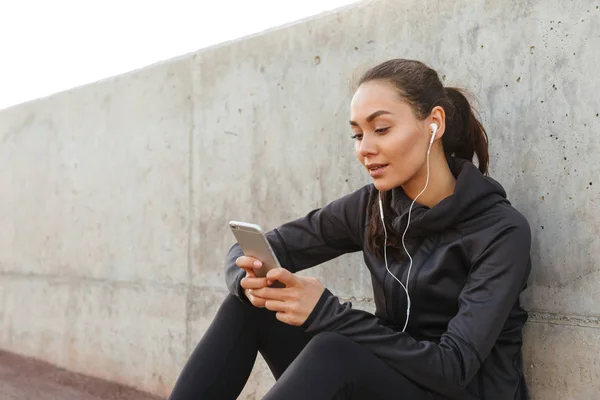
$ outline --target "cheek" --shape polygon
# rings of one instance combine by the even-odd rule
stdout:
[[[389,136],[389,140],[386,147],[389,156],[395,159],[404,159],[411,156],[417,146],[418,140],[418,135],[415,135],[414,132],[408,131],[409,132],[398,132],[395,134]]]
[[[390,139],[386,147],[386,159],[402,170],[405,173],[411,174],[414,170],[418,168],[422,160],[426,153],[426,150],[422,151],[422,144],[423,140],[418,130],[413,130],[408,132],[404,132],[389,138]]]

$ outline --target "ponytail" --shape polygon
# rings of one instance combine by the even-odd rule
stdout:
[[[488,139],[487,134],[483,126],[476,116],[467,98],[459,88],[447,87],[444,90],[451,103],[450,109],[447,115],[446,127],[446,131],[442,138],[443,147],[447,156],[452,156],[471,161],[476,154],[481,173],[488,174],[489,157],[488,148]]]

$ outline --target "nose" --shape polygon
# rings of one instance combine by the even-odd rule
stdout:
[[[361,141],[357,142],[357,153],[359,156],[366,157],[375,154],[377,151],[377,147],[374,138],[370,137],[372,136],[364,134]]]

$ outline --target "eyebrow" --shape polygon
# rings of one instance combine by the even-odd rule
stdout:
[[[366,121],[370,123],[371,122],[376,118],[382,115],[391,114],[393,114],[391,112],[383,110],[379,110],[369,115],[366,119]],[[358,123],[354,121],[350,120],[350,125],[354,126],[358,126]]]

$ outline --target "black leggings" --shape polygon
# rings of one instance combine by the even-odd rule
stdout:
[[[223,400],[236,399],[246,383],[259,350],[277,381],[263,399],[308,400],[331,400],[335,399],[370,400],[431,400],[435,397],[429,392],[419,387],[394,370],[368,350],[345,337],[331,332],[322,333],[313,337],[299,328],[285,324],[277,320],[273,312],[244,303],[232,295],[228,295],[209,328],[190,357],[177,381],[169,400]]]

